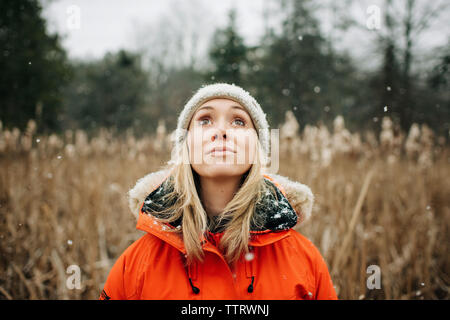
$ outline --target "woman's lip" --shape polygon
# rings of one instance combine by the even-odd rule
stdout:
[[[224,153],[227,152],[234,153],[236,152],[231,149],[227,147],[223,147],[225,148],[215,148],[208,152],[208,154],[220,152]]]
[[[236,153],[230,150],[214,150],[210,152],[209,155],[214,156],[222,156],[228,154],[232,154]]]

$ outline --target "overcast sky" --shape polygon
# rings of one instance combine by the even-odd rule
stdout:
[[[200,28],[202,40],[206,43],[217,26],[224,26],[227,22],[227,11],[234,6],[238,11],[238,24],[239,32],[244,36],[247,44],[256,44],[265,29],[262,17],[263,6],[273,5],[273,1],[261,0],[247,0],[243,1],[233,0],[163,0],[54,0],[44,6],[44,16],[48,22],[48,27],[51,32],[57,32],[63,36],[63,45],[67,50],[70,57],[85,58],[98,58],[102,56],[108,51],[115,51],[121,48],[133,49],[147,44],[141,43],[143,38],[157,38],[155,24],[164,29],[164,18],[174,21],[185,19],[189,24],[185,33],[189,34],[190,28]],[[370,52],[374,39],[367,30],[352,30],[339,36],[338,45],[349,50],[363,62],[371,58]],[[441,19],[447,23],[438,23],[420,39],[419,47],[426,48],[445,44],[450,34],[448,22],[450,18],[448,10]],[[379,5],[382,9],[384,1],[380,0],[366,1],[353,1],[353,5],[349,10],[352,16],[358,20],[364,26],[368,15],[366,11],[369,5],[374,4]],[[331,27],[331,20],[328,9],[319,12],[322,27],[325,32],[329,32]],[[79,26],[74,28],[74,13],[73,8],[79,11]],[[276,25],[276,14],[272,14],[268,24]],[[420,0],[421,4],[425,5],[428,1]],[[320,2],[326,4],[328,0],[324,0]]]
[[[62,0],[52,2],[44,9],[44,15],[48,21],[49,31],[56,31],[65,36],[63,44],[68,51],[71,57],[99,57],[109,50],[116,50],[122,47],[129,48],[135,46],[135,34],[138,28],[140,30],[155,23],[165,15],[169,15],[176,9],[188,6],[188,1],[132,0],[128,1],[120,0]],[[226,13],[229,8],[238,7],[240,17],[247,22],[239,24],[240,30],[247,38],[251,38],[261,30],[261,19],[257,16],[261,13],[262,0],[255,0],[239,1],[229,0],[227,1],[215,1],[213,5],[202,7],[200,11],[205,11],[202,18],[207,22],[213,23],[209,26],[212,31],[218,25],[226,24],[227,18]],[[66,12],[75,4],[80,10],[80,28],[72,28],[68,27],[70,13]],[[197,4],[201,4],[205,1],[193,1]]]

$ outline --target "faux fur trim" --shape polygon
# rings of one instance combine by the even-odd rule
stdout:
[[[309,187],[299,182],[293,181],[283,176],[275,174],[266,174],[282,187],[289,202],[296,212],[299,218],[298,225],[310,218],[314,201],[314,195]],[[138,218],[140,209],[146,197],[162,183],[170,174],[170,169],[166,169],[150,173],[138,180],[136,184],[128,193],[129,206],[131,211],[136,218]]]
[[[286,177],[280,175],[274,174],[266,174],[270,177],[276,182],[284,189],[287,198],[292,207],[295,209],[299,217],[299,224],[309,219],[311,215],[314,202],[314,196],[310,188],[306,185],[299,182],[293,181]]]
[[[155,189],[166,179],[170,172],[167,168],[166,170],[161,170],[154,172],[148,174],[142,178],[138,180],[133,188],[129,190],[127,195],[128,197],[129,207],[131,211],[136,218],[137,219],[139,215],[140,208],[143,202],[147,195]]]

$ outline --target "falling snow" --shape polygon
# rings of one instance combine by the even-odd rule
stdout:
[[[254,259],[254,254],[250,252],[245,254],[245,259],[246,261],[250,261]]]

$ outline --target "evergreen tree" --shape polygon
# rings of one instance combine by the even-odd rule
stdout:
[[[296,116],[301,126],[307,123],[316,123],[320,120],[331,122],[335,115],[351,108],[356,104],[354,75],[355,69],[351,64],[350,58],[346,55],[340,55],[333,51],[330,45],[321,33],[317,19],[313,15],[312,1],[306,0],[290,1],[282,2],[283,10],[288,14],[283,21],[281,35],[270,30],[263,40],[264,46],[256,51],[263,49],[263,53],[257,60],[251,64],[257,68],[252,77],[252,81],[257,89],[257,97],[268,110],[270,120],[275,127],[284,120],[285,111],[292,110]]]
[[[76,71],[74,79],[65,91],[66,109],[64,120],[67,126],[74,128],[79,127],[91,131],[101,127],[113,127],[120,131],[140,124],[141,113],[146,103],[148,88],[148,74],[142,69],[139,55],[120,50],[117,54],[107,53],[102,60],[89,62],[75,62],[73,67]]]
[[[214,70],[206,75],[206,81],[234,83],[238,85],[243,85],[244,77],[244,72],[247,62],[247,50],[242,37],[238,34],[236,24],[236,10],[232,9],[229,13],[229,23],[227,27],[223,29],[218,29],[215,33],[212,40],[212,45],[209,54],[210,59],[214,66]]]
[[[62,101],[61,89],[70,78],[70,70],[65,52],[60,45],[60,37],[56,34],[51,35],[47,33],[45,20],[41,17],[42,9],[38,0],[25,0],[21,1],[4,0],[0,2],[0,41],[1,45],[0,58],[0,119],[6,127],[16,126],[23,129],[30,118],[37,119],[38,131],[59,129],[58,117],[61,113]]]

